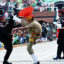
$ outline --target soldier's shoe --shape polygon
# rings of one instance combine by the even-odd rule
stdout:
[[[3,64],[13,64],[6,61],[3,61]]]
[[[53,58],[53,60],[57,60],[62,58],[60,57],[55,57],[57,58]]]
[[[64,59],[64,57],[60,58],[63,59]]]
[[[39,60],[37,63],[33,63],[36,64],[40,64]]]

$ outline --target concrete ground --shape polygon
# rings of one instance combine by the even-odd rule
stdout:
[[[40,62],[40,64],[64,64],[64,60],[53,60],[54,56],[55,58],[56,56],[57,47],[56,40],[53,41],[44,43],[39,43],[33,46],[33,47],[35,54]],[[14,48],[12,53],[9,59],[9,62],[12,62],[12,64],[33,64],[33,62],[30,55],[28,53],[26,49],[27,49],[27,48],[26,44],[25,46],[20,45],[22,46]],[[0,50],[0,64],[2,64],[3,59],[6,51],[4,50]]]

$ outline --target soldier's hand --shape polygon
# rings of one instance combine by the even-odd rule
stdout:
[[[12,34],[16,31],[17,31],[18,28],[13,28],[11,34]]]
[[[12,31],[13,32],[18,30],[18,28],[13,28]]]

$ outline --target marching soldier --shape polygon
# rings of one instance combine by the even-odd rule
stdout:
[[[9,57],[11,53],[13,48],[12,43],[12,35],[11,34],[12,28],[16,27],[14,26],[15,22],[13,19],[13,17],[12,15],[8,22],[7,20],[6,20],[3,14],[3,12],[4,11],[0,10],[0,41],[2,41],[6,50],[6,53],[4,59],[3,64],[11,64],[13,63],[9,63],[8,60]],[[21,20],[20,21],[21,23]]]
[[[33,63],[36,64],[40,64],[40,63],[37,59],[32,48],[33,44],[35,44],[36,39],[40,38],[40,37],[42,30],[41,25],[35,20],[34,19],[32,12],[33,11],[33,7],[27,7],[23,9],[23,10],[19,12],[19,16],[22,17],[24,17],[27,21],[29,24],[27,26],[14,29],[13,30],[13,31],[18,30],[24,30],[28,29],[30,35],[29,42],[27,48],[28,53],[30,54],[33,60]]]

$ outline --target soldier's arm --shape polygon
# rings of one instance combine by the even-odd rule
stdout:
[[[54,22],[52,23],[57,26],[57,29],[62,28],[60,23]]]
[[[26,30],[28,28],[26,27],[19,27],[17,28],[13,28],[12,32],[20,30]]]

